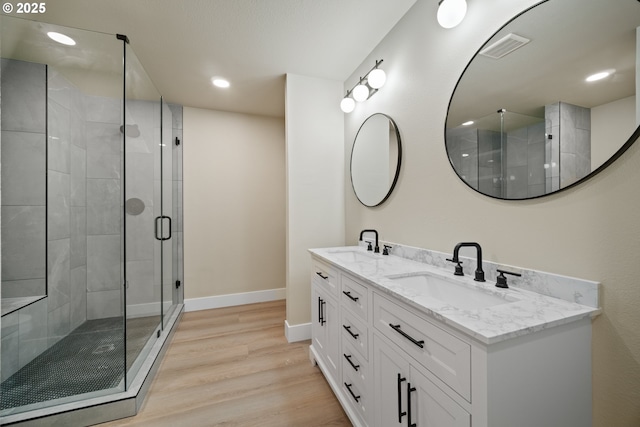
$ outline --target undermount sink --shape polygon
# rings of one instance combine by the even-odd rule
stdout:
[[[339,260],[345,262],[356,262],[369,261],[375,258],[373,257],[375,256],[355,250],[341,250],[337,251],[333,251],[329,252],[332,256],[334,256]]]
[[[483,289],[478,289],[466,285],[455,283],[453,280],[449,281],[427,273],[421,273],[419,274],[388,276],[389,279],[406,289],[413,291],[417,294],[428,298],[432,298],[459,309],[466,310],[470,310],[481,309],[517,301],[517,299],[503,295],[495,294]]]

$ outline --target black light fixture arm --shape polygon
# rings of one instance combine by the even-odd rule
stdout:
[[[381,60],[376,60],[375,65],[366,73],[364,77],[360,77],[358,83],[357,83],[349,90],[347,90],[345,97],[349,97],[357,85],[363,84],[367,83],[365,81],[370,73],[374,70],[378,68],[379,66],[383,61],[383,59],[379,59]],[[370,97],[379,90],[377,89],[373,89],[372,87],[369,97]]]

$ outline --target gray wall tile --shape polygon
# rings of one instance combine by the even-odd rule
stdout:
[[[48,255],[47,259],[48,267],[48,288],[49,310],[54,310],[64,305],[69,303],[71,287],[70,284],[70,238],[48,241]]]
[[[70,273],[71,279],[70,325],[70,330],[72,331],[86,321],[87,317],[87,270],[86,266],[80,266],[82,267],[73,268]]]
[[[117,179],[87,179],[87,235],[94,235],[120,234],[122,225],[121,219],[122,215],[122,203],[121,182]]]
[[[122,286],[121,259],[121,240],[120,235],[111,235],[95,236],[89,235],[87,239],[87,291],[119,290]]]
[[[86,150],[73,145],[70,148],[70,198],[71,206],[86,206]]]
[[[26,297],[42,295],[46,295],[46,286],[44,277],[39,279],[30,279],[10,281],[2,281],[2,298],[11,298]]]
[[[45,208],[37,206],[3,206],[1,214],[2,220],[2,279],[7,280],[14,280],[40,278],[44,278],[46,270],[45,259]]]
[[[46,111],[46,67],[41,64],[31,63],[22,61],[1,59],[2,112],[2,130],[8,130],[44,133],[46,128],[45,123]]]
[[[121,290],[117,290],[90,292],[87,295],[87,319],[89,320],[106,318],[120,316],[122,315],[122,309],[121,307],[122,303]]]
[[[115,124],[111,124],[87,122],[86,127],[87,167],[87,178],[120,178],[121,174],[122,152],[121,148],[122,142],[122,136],[119,130],[119,125]]]
[[[2,131],[2,168],[1,172],[2,186],[2,205],[19,205],[44,206],[46,183],[45,134],[22,132]]]
[[[86,266],[87,258],[87,244],[86,221],[86,207],[71,207],[71,211],[70,220],[71,224],[70,251],[70,268],[72,269],[81,266]]]
[[[69,110],[63,107],[59,104],[50,100],[48,104],[48,130],[48,169],[66,173],[70,172],[70,128]]]
[[[70,176],[67,174],[49,170],[48,175],[48,240],[54,240],[70,237]]]

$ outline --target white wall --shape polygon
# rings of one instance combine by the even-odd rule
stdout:
[[[591,109],[591,138],[592,142],[591,153],[591,158],[592,170],[600,166],[612,156],[629,137],[632,134],[636,127],[635,121],[636,97],[633,96],[595,107]]]
[[[317,247],[339,246],[344,244],[344,154],[343,115],[339,107],[343,94],[343,82],[287,74],[285,104],[287,160],[286,166],[287,180],[287,234],[286,239],[287,323],[292,326],[304,324],[310,322],[310,256],[307,249]]]
[[[285,143],[283,119],[184,107],[184,164],[185,300],[232,294],[285,288]]]
[[[349,87],[374,64],[374,59],[384,59],[383,67],[387,73],[387,84],[367,102],[357,106],[354,112],[345,116],[346,156],[350,154],[351,144],[359,126],[366,117],[375,112],[384,112],[396,120],[403,140],[403,168],[394,194],[379,208],[368,209],[358,203],[346,178],[346,244],[354,244],[361,228],[376,228],[385,240],[447,252],[459,241],[481,242],[486,258],[491,261],[599,281],[603,284],[602,304],[605,312],[593,322],[593,371],[594,427],[637,427],[640,423],[640,265],[640,189],[640,143],[636,144],[603,173],[572,189],[547,197],[526,201],[502,201],[484,196],[467,187],[453,171],[447,158],[444,141],[444,127],[450,96],[468,61],[479,48],[501,25],[538,0],[494,0],[488,1],[469,1],[466,20],[458,27],[449,31],[434,25],[438,1],[418,2],[344,84]]]

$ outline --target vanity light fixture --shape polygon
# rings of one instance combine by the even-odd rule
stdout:
[[[76,45],[76,42],[70,37],[66,35],[56,32],[48,32],[47,35],[49,38],[57,42],[65,45],[72,46]]]
[[[355,107],[355,101],[359,102],[363,102],[370,98],[374,94],[383,86],[386,80],[386,75],[384,70],[378,68],[383,61],[382,59],[376,61],[375,65],[365,76],[360,78],[357,84],[347,92],[340,104],[341,110],[346,113],[349,113],[353,111]]]
[[[437,15],[438,22],[442,27],[447,29],[452,28],[460,24],[466,15],[467,7],[466,0],[440,0]]]

